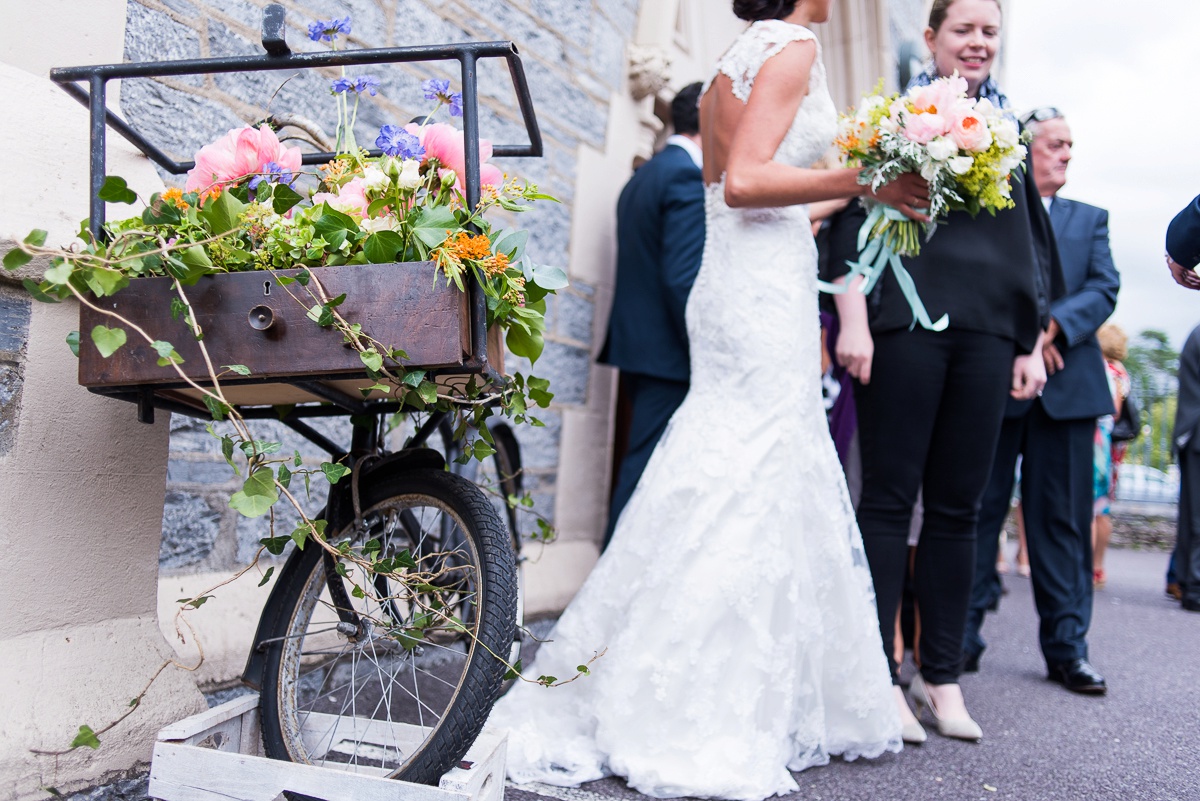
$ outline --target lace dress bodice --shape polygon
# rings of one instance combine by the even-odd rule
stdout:
[[[733,209],[724,202],[723,181],[706,188],[706,236],[702,263],[686,309],[692,378],[688,395],[668,425],[619,521],[607,549],[525,674],[565,677],[602,649],[588,676],[554,689],[520,683],[495,707],[492,723],[509,729],[508,772],[513,781],[572,785],[617,773],[643,794],[658,797],[694,796],[753,801],[799,788],[790,772],[826,763],[832,753],[851,759],[900,749],[900,727],[877,621],[871,580],[843,474],[827,427],[821,395],[816,251],[805,208]],[[778,149],[776,160],[801,167],[821,156],[835,135],[836,117],[819,58],[794,122]],[[761,64],[792,41],[813,38],[806,28],[775,21],[752,24],[719,62],[738,99],[747,100]]]

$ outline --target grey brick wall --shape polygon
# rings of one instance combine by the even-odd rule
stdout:
[[[12,285],[0,282],[0,455],[7,454],[15,444],[23,382],[23,364],[30,319],[30,307],[31,301],[26,293]]]
[[[610,95],[619,88],[626,44],[636,23],[638,0],[288,0],[289,42],[297,52],[325,48],[306,39],[305,28],[313,19],[351,15],[353,28],[349,46],[356,48],[502,39],[515,41],[522,55],[546,146],[546,158],[495,160],[506,171],[538,182],[542,189],[564,200],[561,205],[544,203],[522,216],[519,223],[532,230],[531,253],[541,262],[567,267],[578,147],[582,144],[603,149]],[[286,81],[292,72],[126,81],[120,98],[125,118],[174,155],[187,160],[199,148],[232,128],[261,119],[269,109],[304,115],[332,132],[336,110],[327,89],[331,74],[305,73]],[[226,569],[247,560],[264,534],[262,521],[240,521],[226,503],[237,484],[202,423],[177,416],[173,421],[160,566],[167,571]],[[541,513],[552,515],[559,458],[561,421],[559,409],[587,402],[594,296],[592,287],[578,283],[551,302],[546,350],[534,373],[552,379],[556,407],[543,415],[547,427],[518,431],[528,471],[526,480]],[[131,0],[127,9],[126,58],[134,61],[258,53],[262,0]],[[426,77],[458,78],[447,63],[373,68],[383,81],[381,96],[359,108],[358,140],[372,142],[381,123],[406,121],[425,109],[418,85]],[[480,64],[481,132],[500,144],[526,141],[506,69],[496,60]],[[285,440],[285,449],[299,448],[315,465],[321,454],[279,425],[269,426]]]

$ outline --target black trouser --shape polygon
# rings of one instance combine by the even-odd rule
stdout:
[[[922,330],[889,332],[876,337],[871,381],[867,386],[856,385],[863,467],[863,494],[857,514],[875,587],[883,646],[897,682],[899,669],[892,655],[895,621],[907,567],[907,537],[918,490],[923,489],[924,519],[914,564],[914,587],[921,632],[919,645],[923,677],[932,684],[954,683],[959,675],[963,630],[972,585],[976,525],[980,502],[990,471],[1011,382],[1014,342],[997,336],[957,330],[934,332]]]
[[[632,409],[628,446],[620,466],[611,504],[608,524],[606,529],[603,547],[607,547],[621,512],[633,493],[648,462],[668,423],[687,395],[689,383],[630,373],[622,373],[622,382],[626,382]]]
[[[1040,619],[1039,637],[1042,653],[1049,666],[1088,658],[1086,638],[1092,614],[1093,576],[1091,529],[1094,512],[1094,457],[1095,419],[1055,420],[1047,416],[1040,401],[1035,401],[1025,415],[1004,420],[992,474],[980,511],[974,585],[963,647],[966,655],[980,654],[987,645],[979,632],[986,612],[999,598],[1000,586],[996,568],[999,534],[1010,507],[1015,466],[1018,454],[1023,454],[1021,472],[1022,506],[1035,603]]]
[[[1192,450],[1190,443],[1178,453],[1180,469],[1180,498],[1178,510],[1177,539],[1174,551],[1174,562],[1176,577],[1182,592],[1182,603],[1192,608],[1200,604],[1200,454]]]

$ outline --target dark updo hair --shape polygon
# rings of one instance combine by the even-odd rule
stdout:
[[[674,130],[676,134],[699,134],[699,98],[702,87],[702,83],[696,82],[686,86],[676,95],[671,104],[671,113]]]
[[[781,19],[789,15],[794,11],[797,0],[733,0],[733,12],[739,18],[750,21]]]
[[[929,16],[928,25],[935,33],[939,31],[947,16],[949,9],[956,0],[934,0],[931,7]],[[1003,13],[1003,6],[1000,0],[993,0],[1002,13]]]

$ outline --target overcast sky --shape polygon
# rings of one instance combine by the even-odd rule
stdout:
[[[1113,256],[1123,280],[1114,320],[1132,336],[1148,327],[1165,330],[1177,348],[1200,319],[1200,293],[1179,288],[1170,278],[1162,258],[1166,224],[1200,189],[1200,107],[1195,88],[1200,77],[1200,51],[1195,42],[1200,29],[1200,1],[1192,0],[1017,0],[1008,11],[1005,89],[1014,105],[1023,110],[1043,105],[1057,106],[1068,118],[1076,144],[1063,196],[1109,209]]]

